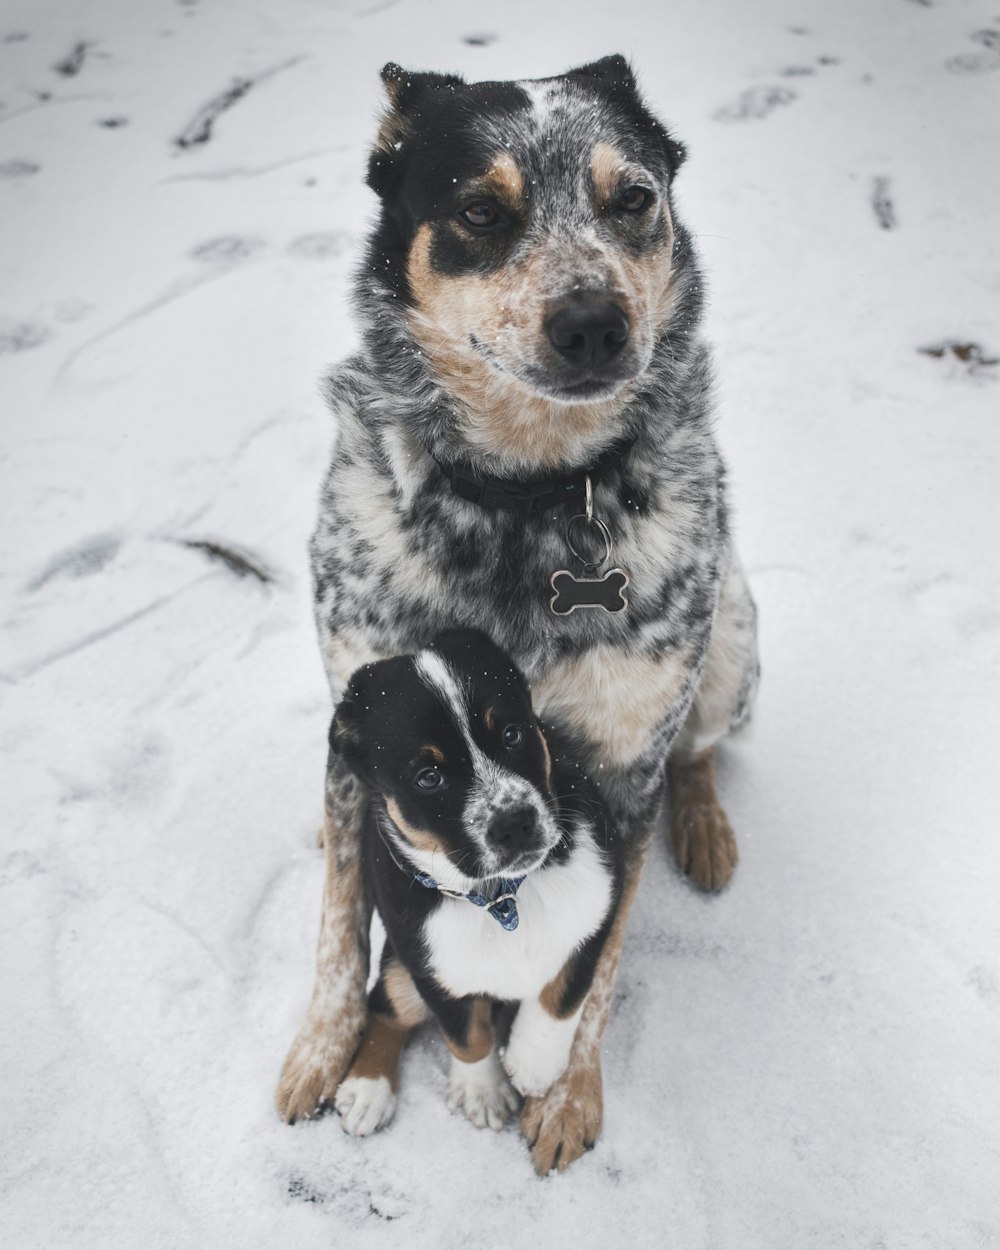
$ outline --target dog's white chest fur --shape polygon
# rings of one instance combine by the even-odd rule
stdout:
[[[489,912],[464,900],[445,898],[426,923],[424,933],[430,967],[439,984],[453,996],[482,995],[513,1001],[534,997],[559,973],[572,953],[602,925],[611,901],[612,877],[593,841],[583,836],[565,863],[553,865],[527,876],[517,892],[518,928],[507,932]]]

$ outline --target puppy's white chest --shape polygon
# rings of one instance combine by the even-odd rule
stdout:
[[[566,863],[549,867],[528,876],[517,891],[518,928],[507,932],[488,911],[463,900],[445,898],[427,922],[424,933],[431,970],[441,986],[454,996],[483,995],[512,1001],[536,996],[557,975],[573,952],[602,925],[611,901],[611,876],[595,845],[585,838],[574,849]]]

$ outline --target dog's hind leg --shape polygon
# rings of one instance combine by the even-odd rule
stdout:
[[[364,1036],[347,1074],[336,1093],[335,1104],[345,1131],[354,1136],[365,1136],[385,1126],[391,1119],[395,1109],[400,1057],[413,1029],[427,1017],[427,1008],[407,971],[395,956],[388,940],[383,953],[381,973],[368,998],[368,1021]]]
[[[525,1099],[519,1126],[530,1147],[535,1168],[542,1177],[555,1167],[561,1172],[595,1144],[602,1126],[603,1104],[600,1045],[611,1007],[615,977],[622,950],[627,919],[651,842],[655,821],[645,821],[626,844],[626,860],[623,887],[610,932],[603,948],[576,1033],[567,1068],[544,1095]]]
[[[361,861],[361,829],[366,799],[363,787],[332,752],[328,759],[325,800],[324,838],[326,871],[314,991],[306,1017],[284,1063],[276,1095],[277,1112],[288,1122],[311,1117],[333,1101],[335,1092],[358,1047],[366,1021],[365,989],[367,984],[372,904],[364,885]]]
[[[738,558],[732,552],[721,591],[712,635],[700,684],[693,704],[673,746],[668,769],[671,808],[670,839],[679,866],[701,889],[718,890],[728,883],[739,857],[731,825],[715,792],[714,743],[748,719],[759,676],[756,634],[756,610]]]

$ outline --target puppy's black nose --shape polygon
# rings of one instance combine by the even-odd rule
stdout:
[[[494,845],[507,849],[523,848],[533,840],[537,831],[537,812],[532,806],[526,806],[500,812],[491,817],[487,831],[487,837]]]
[[[599,368],[606,364],[622,350],[629,336],[629,324],[627,316],[617,304],[607,300],[572,302],[558,309],[546,322],[546,331],[555,350],[577,368]]]

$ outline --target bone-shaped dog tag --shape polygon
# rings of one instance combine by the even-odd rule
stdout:
[[[550,583],[555,593],[550,602],[550,610],[557,615],[568,615],[578,608],[600,608],[610,613],[620,612],[628,606],[628,601],[623,592],[630,582],[627,573],[620,568],[614,568],[598,578],[576,577],[567,570],[559,570],[552,575]]]

